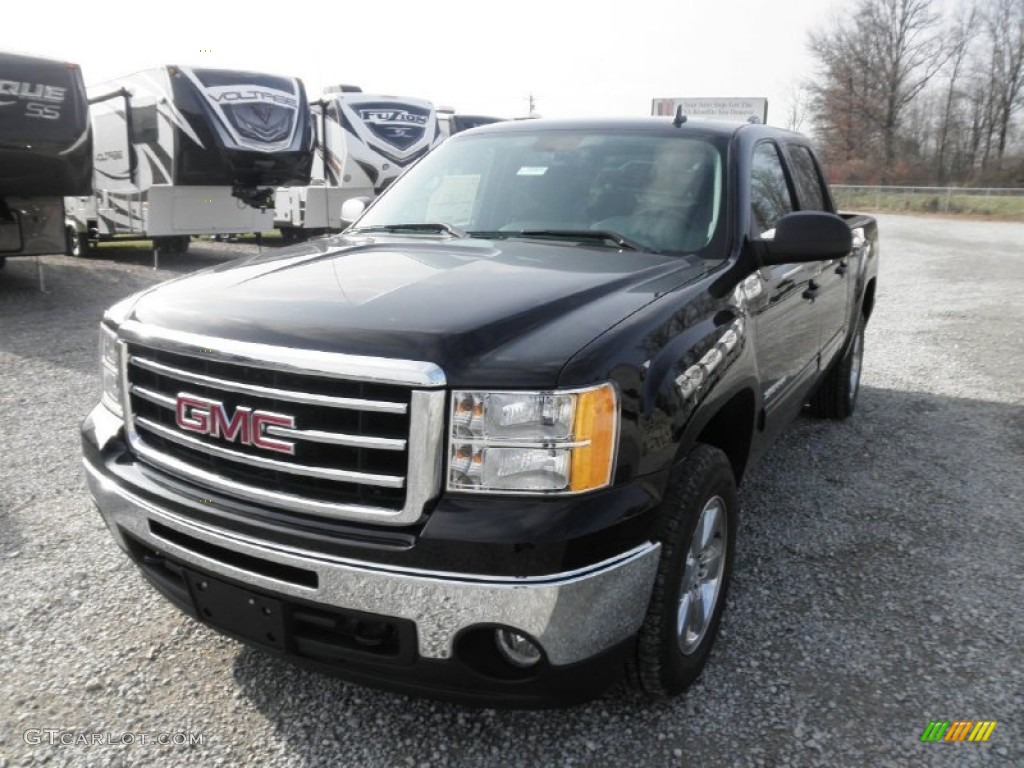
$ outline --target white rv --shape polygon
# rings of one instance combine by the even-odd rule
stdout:
[[[317,135],[317,148],[310,186],[277,189],[275,197],[275,223],[286,239],[296,239],[341,228],[340,212],[343,201],[356,197],[372,198],[385,188],[401,173],[443,139],[434,106],[426,100],[363,93],[355,86],[337,86],[326,90],[322,100],[313,104],[311,112]]]
[[[505,119],[491,116],[473,115],[457,113],[451,107],[439,107],[437,111],[439,123],[442,135],[446,138],[456,133],[480,126],[502,121]]]
[[[0,53],[0,267],[8,256],[65,253],[67,248],[64,226],[64,196],[88,192],[91,178],[92,147],[85,90],[80,69],[74,64],[28,56]]]
[[[89,242],[117,237],[152,238],[157,251],[185,251],[192,235],[266,231],[273,228],[273,188],[290,184],[308,184],[313,155],[313,131],[304,87],[299,79],[258,73],[196,68],[167,65],[88,88],[95,147],[93,194],[67,199],[69,235],[81,251]]]

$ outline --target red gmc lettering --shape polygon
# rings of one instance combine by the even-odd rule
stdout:
[[[294,418],[258,411],[253,413],[252,422],[252,444],[257,447],[293,455],[295,451],[294,444],[288,441],[278,440],[266,436],[263,431],[265,426],[276,426],[290,428],[295,428]]]
[[[223,403],[179,392],[176,403],[176,425],[183,430],[280,453],[295,455],[294,443],[269,437],[264,433],[267,427],[280,427],[292,429],[296,426],[294,417],[275,413],[255,410],[241,405],[229,415]]]
[[[242,444],[247,445],[251,443],[250,428],[252,409],[241,407],[237,408],[233,416],[229,419],[223,404],[218,404],[211,410],[212,422],[210,434],[215,437],[222,437],[233,442],[239,439]]]
[[[185,430],[202,434],[209,434],[210,429],[209,402],[188,396],[179,394],[176,407],[176,422],[178,427]]]

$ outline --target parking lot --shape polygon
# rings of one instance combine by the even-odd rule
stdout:
[[[97,326],[104,307],[144,286],[257,250],[253,245],[202,242],[153,271],[148,251],[108,248],[87,259],[44,257],[47,293],[39,293],[34,259],[10,259],[0,274],[0,549],[0,765],[535,766],[1024,765],[1024,515],[1024,224],[880,216],[881,268],[875,314],[869,327],[858,413],[840,425],[803,416],[745,480],[734,580],[721,636],[704,677],[686,695],[669,704],[649,705],[620,690],[583,707],[547,712],[480,710],[366,690],[313,674],[219,636],[178,613],[146,584],[116,546],[88,498],[79,461],[78,423],[98,399]],[[994,720],[999,722],[987,744],[919,742],[930,720]]]

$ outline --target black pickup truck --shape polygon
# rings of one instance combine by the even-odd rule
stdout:
[[[100,326],[103,399],[82,424],[84,461],[91,492],[113,536],[157,590],[191,616],[238,639],[359,683],[477,703],[538,706],[576,702],[600,694],[624,673],[643,693],[656,698],[678,694],[700,674],[718,630],[733,564],[738,482],[782,428],[805,409],[827,418],[846,418],[856,406],[865,324],[873,313],[878,259],[876,222],[867,216],[838,216],[807,139],[765,126],[689,121],[679,117],[617,121],[532,121],[499,123],[455,135],[400,178],[341,235],[200,271],[125,300],[108,310]]]

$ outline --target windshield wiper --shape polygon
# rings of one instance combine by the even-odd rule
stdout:
[[[414,223],[383,225],[374,225],[346,230],[350,233],[384,232],[389,233],[411,232],[442,233],[448,234],[454,237],[463,238],[469,237],[465,231],[453,225],[441,222],[427,222],[425,223]]]
[[[496,233],[506,237],[564,238],[588,242],[594,241],[611,242],[623,249],[644,252],[654,252],[646,246],[619,233],[609,230],[543,229],[511,231]]]

